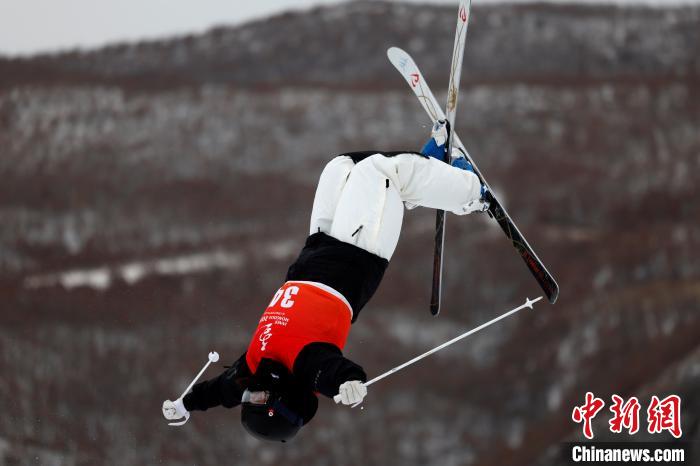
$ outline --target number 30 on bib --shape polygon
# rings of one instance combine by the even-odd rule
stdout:
[[[293,296],[299,293],[299,288],[296,286],[290,286],[285,289],[281,288],[278,290],[270,303],[268,307],[272,307],[276,305],[279,300],[283,297],[280,306],[287,309],[291,308],[294,304]]]

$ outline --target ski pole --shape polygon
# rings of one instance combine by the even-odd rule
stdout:
[[[404,368],[461,340],[521,310],[525,308],[533,309],[533,304],[543,298],[541,296],[533,300],[526,298],[526,302],[520,306],[513,309],[485,323],[446,342],[408,361],[364,383],[366,387],[371,385],[388,376],[395,373]],[[334,400],[337,404],[342,400],[339,394],[334,396]],[[352,406],[353,408],[359,405],[361,402]]]
[[[183,398],[190,390],[202,375],[211,363],[219,361],[219,355],[215,350],[209,353],[207,362],[185,390],[179,398]],[[189,413],[188,412],[183,421],[169,423],[169,425],[174,426],[180,426],[184,424],[188,421],[189,417]]]

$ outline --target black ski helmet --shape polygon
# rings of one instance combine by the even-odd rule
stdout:
[[[318,399],[312,391],[305,389],[298,384],[293,375],[281,364],[265,357],[261,361],[242,398],[241,417],[242,424],[246,431],[258,439],[285,442],[294,437],[303,425],[307,424],[315,415],[318,405]]]

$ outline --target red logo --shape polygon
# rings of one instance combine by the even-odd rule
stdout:
[[[583,422],[583,434],[589,439],[593,439],[593,434],[591,421],[604,406],[605,404],[603,400],[595,397],[592,392],[587,392],[586,397],[586,401],[584,405],[575,407],[572,413],[572,420],[577,423]]]
[[[669,395],[661,401],[655,394],[651,399],[647,409],[647,430],[649,434],[655,434],[667,431],[677,438],[682,437],[681,418],[681,398],[677,395]],[[639,416],[641,408],[639,400],[635,397],[631,397],[627,401],[614,393],[611,398],[613,402],[609,409],[613,416],[608,422],[610,431],[614,433],[622,433],[625,428],[631,436],[640,430]],[[587,391],[585,403],[580,406],[575,406],[572,413],[572,420],[577,423],[583,423],[583,433],[586,438],[593,439],[592,419],[603,409],[605,403],[602,399],[595,397],[593,393]]]
[[[459,12],[459,16],[462,22],[466,22],[467,20],[467,13],[464,7],[462,7]]]
[[[411,76],[411,83],[412,87],[416,87],[420,80],[420,77],[418,73],[413,73],[409,76]]]

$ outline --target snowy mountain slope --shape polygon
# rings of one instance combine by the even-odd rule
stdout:
[[[139,43],[126,43],[95,50],[77,51],[29,58],[0,60],[0,86],[5,87],[20,83],[106,83],[153,90],[182,85],[225,84],[255,88],[281,85],[399,87],[392,73],[387,73],[384,49],[397,44],[421,58],[420,64],[425,75],[438,83],[445,81],[448,75],[443,64],[446,54],[432,51],[450,51],[453,31],[435,25],[448,23],[453,11],[447,6],[422,7],[410,4],[367,1],[355,1],[328,8],[286,14],[234,28],[219,28],[202,35]],[[562,78],[633,78],[664,75],[693,76],[700,72],[700,61],[695,50],[700,37],[697,25],[700,15],[697,5],[662,8],[603,5],[584,6],[545,4],[526,5],[487,4],[475,6],[472,25],[475,32],[465,51],[465,77],[466,81],[540,79],[550,81]]]

